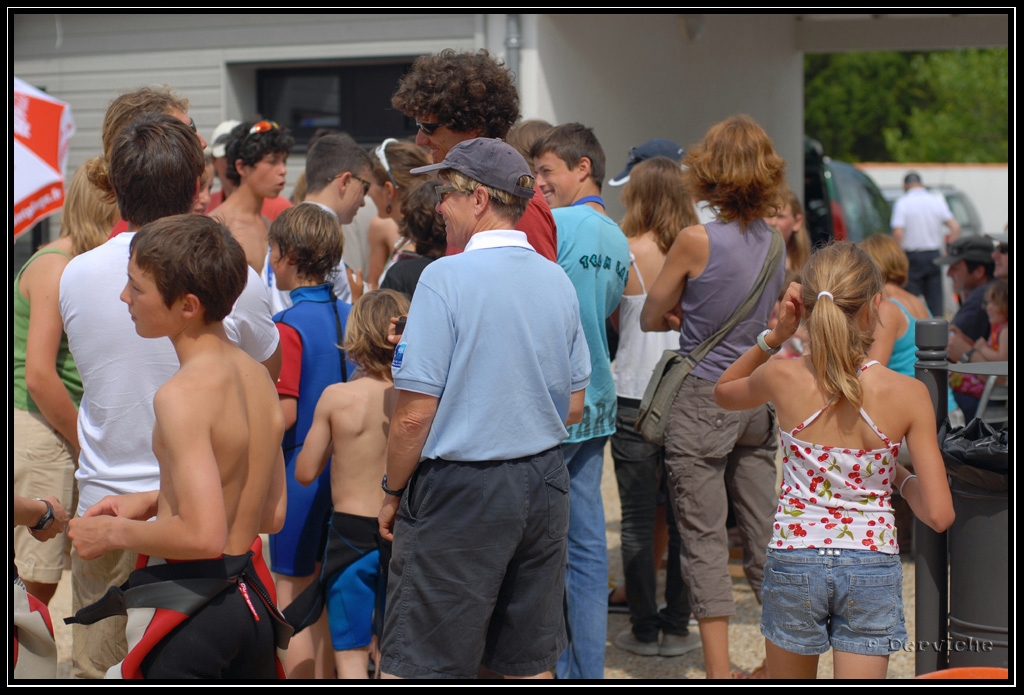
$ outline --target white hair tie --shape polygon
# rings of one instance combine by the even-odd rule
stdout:
[[[834,301],[834,297],[830,292],[826,291],[822,291],[818,293],[817,298],[818,299],[820,300],[822,296],[827,296]]]

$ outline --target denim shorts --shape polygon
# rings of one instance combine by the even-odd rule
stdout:
[[[899,651],[908,639],[905,627],[902,598],[902,567],[899,556],[873,551],[841,548],[785,550],[768,549],[763,587],[762,634],[774,644],[795,654],[818,655],[831,649],[865,655],[882,656]]]

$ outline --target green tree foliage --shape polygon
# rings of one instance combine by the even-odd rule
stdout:
[[[896,162],[1008,162],[1009,109],[1008,104],[1008,49],[972,50],[938,52],[916,56],[911,60],[911,67],[920,84],[929,86],[929,102],[912,108],[903,128],[889,127],[884,132],[886,146]]]
[[[1009,111],[1008,106],[1008,49],[973,49],[969,50],[913,53],[887,51],[805,55],[805,133],[821,142],[826,154],[845,161],[950,162],[1008,162]]]

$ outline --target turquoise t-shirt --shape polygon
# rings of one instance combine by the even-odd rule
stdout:
[[[586,392],[583,418],[581,422],[568,428],[569,434],[566,443],[579,442],[613,434],[616,428],[616,392],[612,374],[605,320],[619,304],[627,278],[630,260],[628,241],[616,223],[585,204],[552,210],[557,229],[558,262],[569,277],[576,290],[584,332],[590,352],[591,364],[591,380]]]

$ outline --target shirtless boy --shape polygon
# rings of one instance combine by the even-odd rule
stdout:
[[[263,272],[268,246],[267,240],[268,222],[261,212],[264,199],[278,197],[285,186],[287,158],[294,144],[294,139],[287,130],[272,121],[244,122],[233,129],[226,147],[227,176],[238,188],[209,215],[224,224],[244,249],[247,262],[258,272]]]
[[[350,358],[358,367],[355,380],[326,387],[317,404],[312,424],[296,463],[296,478],[305,485],[315,481],[332,455],[331,480],[333,511],[324,562],[323,590],[339,678],[366,678],[371,640],[373,609],[384,582],[379,581],[380,554],[376,515],[384,498],[379,482],[385,471],[388,432],[396,396],[391,374],[394,346],[388,340],[389,318],[408,313],[409,302],[405,295],[392,290],[375,290],[358,299],[350,313],[344,346]]]
[[[148,591],[172,592],[173,601],[162,600],[157,608],[131,608],[128,619],[129,656],[109,670],[106,677],[183,678],[273,678],[281,675],[274,644],[287,644],[287,631],[277,610],[269,573],[263,562],[258,533],[277,531],[285,517],[284,476],[280,446],[284,425],[275,387],[264,367],[228,341],[222,322],[245,285],[247,272],[244,252],[225,227],[208,217],[181,214],[144,225],[132,241],[127,284],[121,295],[142,338],[170,338],[180,363],[178,371],[156,392],[153,403],[156,419],[151,443],[160,468],[159,490],[105,497],[68,525],[77,552],[88,561],[116,548],[140,553],[139,566],[122,588],[134,607]],[[79,620],[96,619],[97,607],[121,592],[113,588],[104,600],[78,613]],[[202,599],[186,605],[184,597],[199,592]]]

